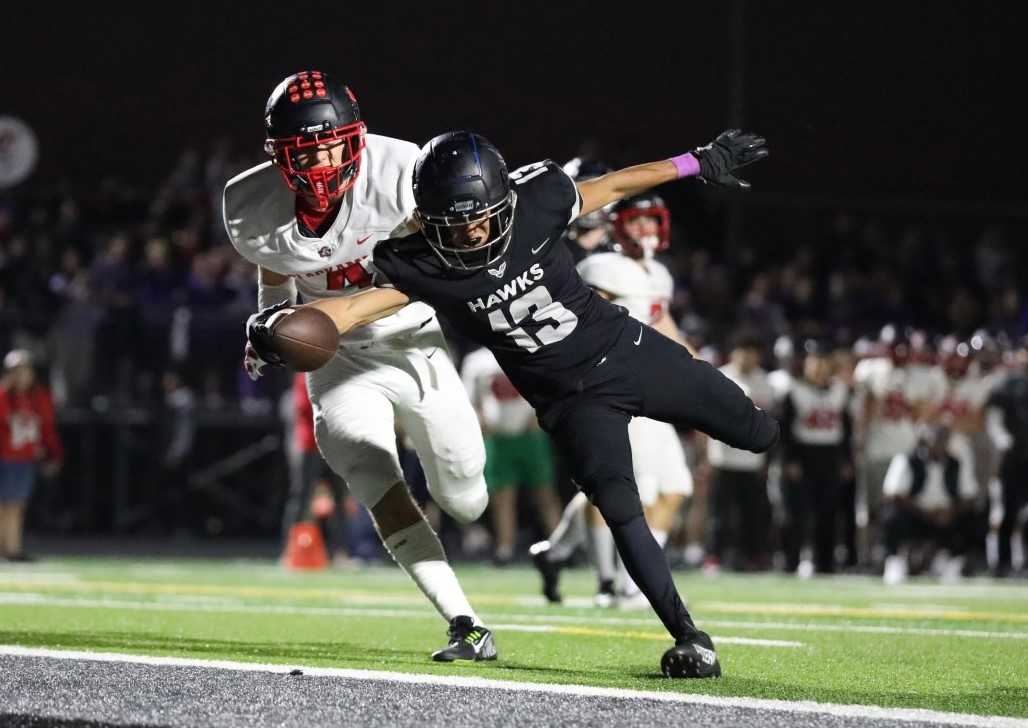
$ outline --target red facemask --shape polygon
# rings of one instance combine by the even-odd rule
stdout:
[[[313,200],[315,209],[325,211],[335,204],[356,181],[359,174],[366,129],[364,122],[356,122],[339,128],[307,136],[299,136],[265,140],[265,150],[272,158],[291,190],[307,196]],[[338,165],[322,166],[304,169],[298,168],[296,160],[298,152],[316,149],[320,145],[331,144],[340,141],[344,147],[342,158]]]
[[[621,210],[616,213],[613,223],[615,240],[620,244],[626,255],[633,258],[640,258],[644,256],[666,250],[670,244],[670,213],[665,207],[652,207],[650,208],[628,209]],[[649,251],[637,241],[629,235],[625,228],[626,223],[639,217],[649,217],[656,218],[658,222],[657,234],[657,243]]]

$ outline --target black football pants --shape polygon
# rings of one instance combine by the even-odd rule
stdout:
[[[669,632],[677,640],[689,637],[696,629],[675,588],[666,558],[647,527],[634,478],[627,427],[632,416],[642,416],[704,431],[734,447],[757,451],[767,451],[778,439],[778,422],[754,405],[739,387],[709,364],[693,358],[686,349],[650,328],[630,319],[616,343],[579,382],[578,392],[539,412],[540,420],[570,463],[573,479],[600,511],[609,527],[628,573],[644,593]]]

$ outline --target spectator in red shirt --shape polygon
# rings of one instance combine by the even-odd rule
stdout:
[[[36,381],[30,355],[25,350],[12,350],[3,359],[3,374],[0,378],[0,555],[11,561],[31,561],[23,550],[22,533],[26,507],[35,481],[37,464],[42,462],[42,473],[51,478],[59,469],[64,452],[56,430],[52,401],[47,387]]]

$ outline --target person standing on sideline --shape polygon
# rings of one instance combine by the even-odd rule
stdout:
[[[0,554],[9,561],[20,562],[33,560],[24,551],[22,537],[26,508],[33,489],[39,463],[42,474],[51,478],[59,472],[63,454],[63,448],[55,426],[54,412],[49,389],[37,380],[28,351],[17,349],[9,352],[3,360],[3,374],[0,378]]]

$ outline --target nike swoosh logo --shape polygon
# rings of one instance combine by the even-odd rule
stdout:
[[[640,331],[638,336],[636,340],[632,343],[637,346],[640,344],[643,333],[643,327],[640,327]]]
[[[367,241],[367,240],[373,236],[373,234],[371,234],[357,240],[357,245],[360,245]]]
[[[548,236],[538,247],[534,247],[531,249],[531,253],[534,254],[538,253],[542,248],[546,246],[550,239]]]

